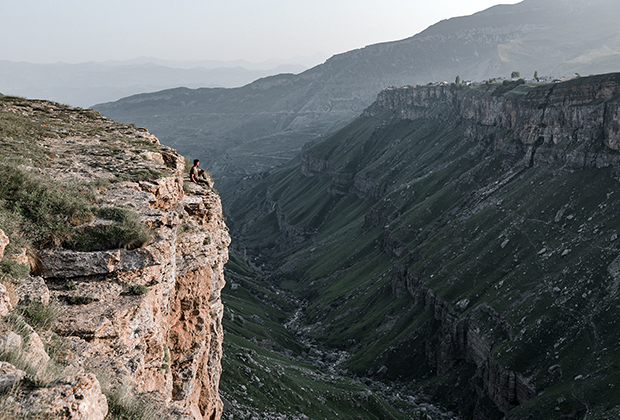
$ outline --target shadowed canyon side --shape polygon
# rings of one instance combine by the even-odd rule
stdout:
[[[16,390],[0,400],[4,411],[17,417],[44,414],[50,418],[77,418],[102,419],[109,411],[111,418],[129,418],[122,403],[134,393],[138,408],[152,407],[151,415],[174,419],[219,420],[223,407],[218,391],[221,368],[223,333],[221,322],[224,310],[219,293],[225,284],[223,268],[228,259],[229,234],[224,222],[220,198],[214,190],[184,181],[184,160],[174,150],[162,145],[147,130],[115,123],[90,110],[75,109],[49,102],[2,97],[0,119],[3,174],[11,174],[8,181],[36,179],[34,186],[22,182],[21,189],[32,196],[31,209],[20,203],[19,190],[2,204],[2,210],[25,215],[20,226],[1,216],[0,227],[7,235],[7,248],[3,250],[3,268],[27,262],[32,276],[21,277],[3,271],[4,297],[8,297],[0,330],[1,355],[12,356],[24,379],[9,381]],[[76,188],[74,195],[87,197],[91,204],[86,204],[80,217],[67,214],[69,233],[48,237],[20,248],[20,227],[28,229],[29,210],[53,211],[35,197],[46,192],[29,192],[37,183],[49,188]],[[34,308],[57,310],[56,322],[46,330],[32,330],[22,338],[30,346],[32,335],[40,336],[42,355],[58,342],[59,349],[37,365],[35,374],[21,356],[27,350],[24,344],[11,347],[8,338],[23,335],[15,320],[29,321]],[[136,230],[149,234],[143,245],[105,246],[107,228],[115,241],[126,234],[122,229],[134,220]],[[36,392],[22,382],[26,380],[39,384]],[[84,393],[84,389],[98,390],[92,398]],[[53,366],[61,366],[61,373],[51,374]],[[46,226],[42,221],[37,228],[44,233]]]
[[[620,218],[618,188],[620,180],[620,74],[616,73],[545,84],[510,81],[466,87],[458,85],[392,88],[383,91],[358,119],[333,135],[304,149],[301,158],[265,177],[258,177],[231,202],[229,222],[247,260],[263,267],[274,284],[305,302],[293,332],[328,349],[346,354],[338,366],[353,375],[387,383],[400,393],[410,392],[472,420],[548,418],[617,418],[620,410],[617,345],[620,341],[620,329],[616,324]]]
[[[482,81],[490,78],[509,77],[515,70],[528,79],[535,74],[552,79],[617,71],[620,64],[620,39],[616,19],[620,12],[620,4],[613,0],[596,0],[585,2],[562,0],[527,0],[514,5],[499,5],[473,15],[442,21],[407,39],[377,44],[333,56],[324,63],[297,75],[285,74],[266,78],[236,89],[192,89],[180,88],[128,97],[115,102],[95,105],[104,115],[122,121],[131,121],[147,127],[165,143],[179,150],[182,154],[193,153],[202,155],[213,172],[223,179],[269,170],[294,157],[306,142],[333,132],[351,121],[373,102],[378,92],[388,87],[454,81],[458,75],[461,80]],[[227,183],[219,183],[226,195]]]

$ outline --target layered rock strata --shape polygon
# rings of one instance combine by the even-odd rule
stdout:
[[[154,238],[148,245],[138,248],[83,252],[60,248],[40,249],[30,267],[36,266],[39,276],[26,279],[16,290],[9,293],[0,284],[0,313],[9,313],[19,301],[36,302],[45,306],[52,302],[60,306],[60,315],[53,331],[62,338],[65,350],[60,352],[60,360],[71,374],[50,384],[49,388],[35,393],[25,390],[5,401],[17,415],[31,415],[17,409],[29,405],[50,418],[93,419],[104,418],[109,409],[98,380],[140,395],[159,406],[162,414],[181,419],[213,420],[220,419],[223,407],[218,390],[221,367],[223,333],[222,324],[223,306],[219,295],[225,283],[223,268],[228,259],[229,234],[223,218],[220,198],[213,189],[200,187],[183,181],[184,159],[173,150],[159,144],[158,140],[144,129],[124,128],[87,110],[72,111],[63,108],[61,112],[72,112],[75,119],[84,118],[87,129],[76,124],[74,132],[58,130],[59,136],[42,137],[37,145],[53,157],[45,170],[26,166],[21,169],[45,173],[63,181],[82,183],[88,182],[97,184],[97,206],[130,208],[139,214],[141,223],[151,229]],[[36,118],[41,109],[54,116],[59,105],[45,102],[24,104],[20,115]],[[58,401],[57,394],[67,396],[67,409],[55,403],[53,411],[46,402]],[[0,382],[19,377],[19,371],[6,368],[10,375],[0,375]],[[6,235],[0,235],[0,254],[7,244]],[[36,334],[33,330],[27,341],[29,346]],[[41,354],[37,364],[48,363]],[[15,349],[27,350],[20,341]],[[7,344],[14,333],[7,332]],[[107,223],[98,219],[89,223]]]
[[[218,395],[223,334],[221,320],[223,313],[220,292],[224,285],[223,267],[228,258],[227,249],[230,239],[223,221],[219,197],[211,191],[197,188],[194,195],[184,195],[179,178],[167,178],[145,186],[140,183],[122,183],[109,189],[104,199],[111,202],[133,203],[143,217],[157,232],[157,238],[150,246],[133,250],[116,250],[93,252],[79,252],[67,250],[48,250],[41,254],[43,274],[54,296],[61,302],[75,302],[86,297],[91,303],[66,306],[57,328],[57,333],[70,339],[72,351],[68,357],[71,362],[99,372],[108,372],[113,382],[132,386],[139,393],[158,391],[165,400],[183,408],[195,419],[219,419],[223,406]],[[145,286],[148,292],[142,295],[132,291],[135,286]],[[70,291],[65,285],[70,281],[74,286]]]
[[[382,91],[378,96],[376,102],[365,111],[364,115],[373,116],[385,111],[396,111],[399,118],[414,120],[419,118],[442,119],[442,123],[451,124],[466,122],[471,125],[465,132],[471,138],[484,138],[484,129],[492,127],[494,131],[506,130],[526,148],[531,164],[542,163],[546,161],[562,161],[574,167],[602,167],[618,163],[618,156],[614,153],[609,153],[590,147],[594,143],[600,142],[612,151],[620,150],[620,72],[591,78],[577,79],[562,83],[542,85],[531,89],[525,89],[513,95],[500,94],[503,84],[486,91],[484,86],[479,89],[466,88],[454,85],[394,88]],[[499,139],[496,146],[503,147],[503,139]]]
[[[485,305],[478,307],[471,315],[464,317],[459,314],[459,309],[464,310],[470,302],[464,301],[457,302],[456,307],[438,296],[431,288],[425,286],[423,282],[411,275],[405,267],[395,266],[392,271],[391,279],[393,296],[398,297],[407,293],[413,298],[416,305],[422,305],[433,314],[433,319],[439,322],[432,332],[438,337],[437,343],[433,344],[429,341],[425,346],[427,362],[440,374],[447,372],[461,360],[476,364],[476,375],[483,379],[484,391],[504,414],[518,405],[522,404],[536,396],[536,390],[522,374],[510,370],[501,365],[493,356],[493,349],[496,343],[489,337],[485,335],[484,328],[478,323],[478,318],[490,319],[497,329],[510,334],[510,327],[492,307]]]

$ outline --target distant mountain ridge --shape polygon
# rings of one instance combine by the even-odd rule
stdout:
[[[286,64],[279,62],[256,64],[241,61],[235,62],[216,62],[178,63],[150,58],[145,58],[127,61],[94,62],[75,64],[62,63],[38,64],[0,60],[0,86],[4,92],[35,99],[48,99],[86,108],[104,101],[111,101],[138,93],[151,92],[178,86],[185,86],[190,88],[207,87],[224,87],[231,88],[245,85],[259,78],[286,72],[297,73],[304,71],[309,67],[301,64]]]
[[[415,36],[400,41],[378,44],[334,56],[324,63],[298,75],[283,75],[268,77],[237,89],[177,89],[128,97],[113,103],[94,106],[108,117],[148,127],[166,143],[184,154],[198,155],[217,174],[223,175],[229,172],[258,172],[277,165],[296,155],[304,143],[340,128],[366,108],[381,90],[389,86],[413,85],[439,81],[453,82],[458,75],[463,80],[482,80],[498,77],[509,77],[512,71],[519,71],[523,77],[532,77],[535,73],[557,77],[615,71],[620,68],[620,32],[615,20],[620,14],[620,2],[605,0],[578,2],[567,0],[526,0],[515,5],[499,5],[470,16],[441,21]]]
[[[153,57],[141,57],[129,60],[116,60],[101,62],[100,64],[115,66],[113,65],[146,64],[150,63],[167,67],[185,69],[199,68],[212,69],[233,68],[240,67],[249,70],[272,70],[281,67],[291,67],[308,69],[326,60],[329,56],[322,52],[318,52],[309,56],[298,56],[287,59],[270,59],[260,62],[251,62],[243,59],[233,60],[166,60]]]

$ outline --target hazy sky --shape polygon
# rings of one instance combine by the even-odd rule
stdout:
[[[516,4],[519,0],[242,0],[0,0],[1,23],[0,28],[0,59],[44,63],[61,61],[69,63],[129,59],[146,56],[172,60],[228,60],[243,59],[259,63],[271,58],[286,59],[296,56],[309,56],[321,51],[328,56],[376,43],[406,38],[443,19],[475,13],[496,4]]]

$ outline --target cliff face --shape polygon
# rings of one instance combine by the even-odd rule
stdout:
[[[210,191],[188,196],[183,195],[179,179],[165,178],[142,189],[139,184],[127,183],[110,188],[104,199],[113,202],[120,199],[142,208],[149,224],[157,230],[158,238],[152,245],[132,251],[118,250],[85,253],[65,250],[48,250],[41,253],[42,275],[60,301],[73,297],[87,296],[95,300],[87,305],[69,305],[62,313],[57,331],[59,335],[70,338],[75,362],[86,367],[114,373],[112,379],[120,384],[132,384],[138,393],[158,391],[165,400],[183,407],[196,419],[218,419],[223,409],[218,394],[223,334],[221,323],[223,308],[219,294],[224,285],[223,267],[228,258],[227,249],[230,240],[223,221],[219,197]],[[149,294],[131,297],[127,287],[136,285],[148,286]],[[68,281],[74,281],[75,289],[67,292],[63,286]],[[155,194],[146,191],[155,188]]]
[[[49,295],[62,307],[54,330],[67,344],[60,356],[64,364],[96,374],[110,382],[111,386],[127,387],[136,394],[151,395],[150,401],[162,404],[162,412],[190,419],[220,419],[222,404],[218,392],[221,365],[223,332],[221,322],[223,311],[220,293],[225,284],[223,268],[228,259],[229,234],[223,219],[220,198],[213,190],[187,183],[183,186],[183,158],[173,150],[160,145],[157,139],[143,130],[130,129],[128,133],[118,133],[116,140],[74,133],[70,136],[42,138],[39,145],[54,154],[54,160],[44,171],[66,181],[104,181],[99,188],[97,205],[101,208],[113,206],[134,209],[142,222],[152,230],[155,239],[145,247],[84,252],[60,248],[41,249],[37,254],[37,270]],[[163,175],[149,179],[122,181],[117,177],[137,169],[156,171]],[[111,155],[109,149],[124,142],[130,145]],[[72,152],[77,144],[88,151],[82,155]],[[101,119],[97,124],[114,128],[114,123]],[[24,283],[32,283],[34,278],[27,278]],[[106,223],[98,219],[91,223]],[[76,159],[72,166],[68,159]]]
[[[535,388],[524,375],[506,368],[492,354],[497,341],[487,335],[485,328],[479,319],[490,319],[495,328],[508,334],[510,333],[510,325],[506,323],[502,316],[489,305],[480,305],[465,318],[459,313],[466,309],[469,304],[468,300],[459,301],[454,305],[442,298],[430,288],[426,287],[420,279],[413,277],[403,266],[395,266],[392,270],[391,280],[394,297],[398,298],[407,292],[414,300],[414,304],[423,306],[439,324],[434,327],[426,327],[427,334],[437,336],[437,342],[426,347],[426,359],[431,367],[441,375],[446,373],[461,361],[473,362],[476,366],[476,375],[483,380],[485,392],[501,411],[505,413],[535,397],[537,393]]]
[[[381,92],[374,103],[363,112],[362,117],[374,118],[386,113],[397,120],[431,120],[443,127],[459,127],[466,139],[481,144],[489,140],[493,142],[492,147],[510,154],[526,153],[525,163],[531,165],[549,163],[561,163],[575,169],[590,167],[602,168],[617,165],[620,159],[615,152],[620,149],[620,75],[616,73],[554,84],[520,86],[514,81],[504,85],[480,85],[473,89],[448,84],[433,86],[390,88]],[[386,187],[360,171],[356,173],[343,169],[312,151],[305,150],[302,154],[301,172],[307,177],[325,173],[332,178],[331,193],[342,194],[351,191],[363,197],[381,198],[387,192]],[[396,146],[401,140],[396,138],[390,148]],[[503,94],[512,90],[511,94]]]
[[[585,80],[576,79],[569,82],[542,86],[532,90],[526,87],[513,96],[478,93],[471,89],[464,89],[450,85],[429,87],[389,89],[382,92],[375,103],[365,111],[365,116],[372,116],[387,110],[397,110],[401,118],[413,120],[420,118],[434,118],[446,123],[464,120],[472,124],[468,135],[473,138],[480,138],[484,127],[491,127],[495,130],[509,130],[529,151],[533,163],[559,159],[575,167],[604,166],[617,162],[617,158],[599,150],[590,150],[599,139],[603,139],[603,144],[613,150],[620,150],[620,74],[611,74]],[[545,149],[545,145],[565,145],[573,150],[562,156]]]

